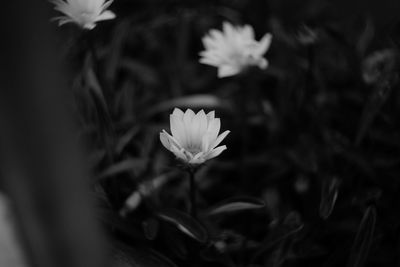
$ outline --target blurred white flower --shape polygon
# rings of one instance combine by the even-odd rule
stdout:
[[[217,147],[230,131],[226,131],[219,135],[220,127],[221,123],[219,118],[215,118],[215,112],[212,111],[207,114],[202,110],[195,114],[191,109],[187,109],[185,113],[176,107],[170,117],[170,126],[172,135],[168,134],[164,129],[160,134],[160,139],[163,145],[178,158],[189,164],[201,164],[210,159],[218,156],[227,148],[225,145]]]
[[[257,66],[262,69],[265,69],[268,65],[268,61],[263,56],[269,48],[272,40],[272,35],[267,32],[260,41],[256,41],[253,28],[249,25],[235,27],[231,24],[227,22],[223,22],[223,32],[213,29],[201,39],[206,50],[200,53],[201,58],[200,63],[218,67],[218,76],[219,78],[236,75],[249,66]]]
[[[60,26],[67,23],[75,23],[85,29],[91,30],[96,26],[96,22],[104,20],[109,20],[115,18],[115,14],[111,11],[105,10],[112,4],[113,0],[105,1],[107,0],[50,0],[55,5],[54,9],[66,15],[65,16],[55,17],[54,20],[57,20]]]

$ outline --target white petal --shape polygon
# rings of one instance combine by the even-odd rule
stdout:
[[[216,148],[211,151],[206,156],[205,154],[205,159],[208,160],[218,156],[225,150],[228,148],[224,145],[225,146],[221,146]]]
[[[188,163],[193,164],[201,164],[205,162],[205,158],[203,157],[201,157],[195,160],[194,159],[190,160],[190,162]]]
[[[96,17],[96,21],[101,21],[114,19],[116,17],[115,13],[114,13],[111,11],[107,10],[105,11],[98,16]]]
[[[172,114],[182,119],[183,119],[184,112],[180,109],[178,108],[176,108],[174,109]]]
[[[102,5],[101,9],[102,7],[102,10],[106,10],[113,2],[113,0],[110,0],[106,2]]]
[[[209,122],[215,118],[215,111],[209,111],[211,112],[207,113],[207,117],[208,123],[211,123]]]
[[[91,22],[87,23],[86,22],[83,26],[84,29],[92,30],[93,29],[96,27],[96,24]]]
[[[184,161],[188,162],[189,160],[190,159],[186,156],[184,152],[185,152],[184,149],[180,149],[179,151],[179,149],[175,147],[170,147],[172,148],[171,150],[177,158],[178,158]]]
[[[240,72],[240,68],[236,66],[235,67],[231,65],[223,65],[218,68],[218,77],[221,78],[232,76],[238,74]]]
[[[209,151],[210,139],[210,135],[211,134],[207,133],[203,135],[202,138],[201,150],[204,152]]]
[[[217,45],[217,41],[215,39],[208,35],[207,35],[202,38],[202,42],[204,46],[207,50],[210,49],[212,49],[216,47]]]
[[[210,66],[218,67],[220,64],[219,60],[215,58],[209,57],[204,57],[199,60],[199,61],[201,64],[212,65]]]
[[[218,46],[223,43],[225,38],[223,33],[220,31],[215,29],[211,29],[213,30],[210,30],[209,35],[213,40],[215,45]]]
[[[191,123],[193,118],[195,115],[195,114],[191,109],[187,109],[184,114],[183,119],[183,123],[184,121],[185,126],[190,126]]]
[[[220,129],[221,123],[219,118],[216,118],[210,122],[208,128],[207,132],[209,135],[209,144],[214,143],[218,136]]]
[[[188,158],[184,152],[185,152],[183,148],[182,148],[174,137],[170,135],[164,130],[163,131],[160,135],[160,139],[164,146],[173,153],[174,153],[175,156],[185,161],[188,161]]]
[[[222,134],[218,136],[214,143],[212,144],[210,148],[213,149],[221,143],[230,132],[229,130],[226,131],[222,133]]]
[[[260,41],[259,40],[258,46],[254,53],[254,55],[259,56],[261,56],[265,54],[269,48],[271,44],[272,39],[272,35],[270,33],[266,33]]]
[[[164,130],[161,132],[167,137],[169,144],[170,149],[173,149],[171,148],[175,147],[179,150],[183,149],[182,148],[182,147],[178,141],[172,136],[169,134]]]
[[[242,28],[242,32],[243,38],[245,38],[249,40],[254,40],[255,37],[253,28],[251,27],[253,26],[248,25],[244,25]]]
[[[236,31],[234,27],[231,23],[227,22],[224,22],[223,25],[223,31],[227,38],[231,40],[233,39],[235,35],[235,31]]]
[[[202,136],[207,132],[208,127],[208,123],[207,116],[204,111],[205,110],[200,110],[202,111],[199,111],[197,115],[198,115],[199,125],[198,132],[198,136],[197,138],[201,141]]]
[[[187,143],[187,138],[184,124],[183,123],[181,118],[179,118],[179,116],[172,114],[170,116],[170,126],[172,135],[179,143],[184,148]]]
[[[169,140],[168,141],[168,137],[164,132],[160,132],[160,140],[163,145],[166,149],[171,150],[171,146]]]
[[[201,146],[201,137],[199,134],[200,124],[199,113],[193,117],[191,125],[189,129],[189,134],[191,138],[192,142],[192,146],[195,147]]]
[[[192,137],[191,135],[192,121],[195,114],[191,109],[187,109],[183,117],[183,122],[185,130],[186,138],[186,143],[185,147],[188,146],[188,147],[192,146]]]
[[[190,152],[184,149],[181,151],[183,152],[185,156],[187,161],[189,161],[193,158],[193,154]]]
[[[261,58],[258,63],[257,66],[262,69],[266,69],[268,66],[268,62],[265,58]]]
[[[189,163],[194,164],[199,164],[204,163],[205,159],[204,158],[204,153],[202,152],[200,152],[196,154],[189,162]]]

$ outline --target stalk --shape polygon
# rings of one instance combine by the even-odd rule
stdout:
[[[191,169],[189,170],[188,171],[189,175],[190,189],[189,193],[190,203],[190,213],[193,218],[197,219],[197,203],[196,194],[197,188],[196,190],[195,175],[195,171]]]

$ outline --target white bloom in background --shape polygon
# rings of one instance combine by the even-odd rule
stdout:
[[[57,17],[53,19],[58,21],[60,26],[67,23],[75,23],[85,29],[91,30],[95,27],[97,22],[100,21],[114,19],[116,15],[111,11],[105,10],[112,4],[113,0],[105,1],[107,0],[52,0],[51,2],[55,5],[54,9],[66,15],[64,16]]]
[[[228,147],[224,146],[218,146],[229,133],[231,131],[226,131],[219,135],[220,127],[221,123],[219,118],[215,118],[215,112],[212,111],[207,114],[202,110],[195,114],[191,109],[187,109],[185,113],[176,107],[170,117],[170,125],[172,136],[164,130],[160,133],[160,139],[163,145],[178,158],[189,164],[200,164],[219,155]]]
[[[268,65],[268,61],[263,56],[269,48],[272,40],[272,35],[267,32],[260,41],[256,41],[253,28],[249,25],[235,27],[231,24],[227,22],[223,22],[223,32],[213,29],[201,39],[206,50],[200,53],[201,58],[200,63],[218,67],[218,76],[219,78],[235,75],[239,73],[248,66],[257,66],[262,69],[265,69]]]

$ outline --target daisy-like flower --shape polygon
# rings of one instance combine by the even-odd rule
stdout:
[[[200,63],[218,67],[218,77],[221,78],[236,75],[249,66],[257,66],[262,69],[265,69],[268,65],[268,61],[263,56],[269,48],[272,40],[272,35],[267,32],[260,41],[256,41],[253,28],[249,25],[235,27],[231,24],[227,22],[223,22],[223,32],[213,29],[201,39],[206,50],[200,53],[201,58]]]
[[[231,131],[226,131],[219,135],[220,127],[221,123],[219,118],[215,118],[215,112],[212,111],[207,114],[202,110],[196,114],[190,109],[188,109],[184,112],[176,107],[170,117],[170,125],[172,136],[164,130],[160,133],[160,139],[163,145],[178,158],[186,163],[195,165],[200,164],[219,155],[228,147],[224,146],[218,146],[229,133]]]
[[[57,17],[53,19],[59,22],[59,26],[68,23],[75,23],[85,29],[91,30],[95,27],[97,22],[100,21],[114,19],[116,15],[111,11],[105,10],[112,4],[113,0],[105,1],[107,0],[50,0],[55,5],[54,9],[66,15],[64,16]]]

